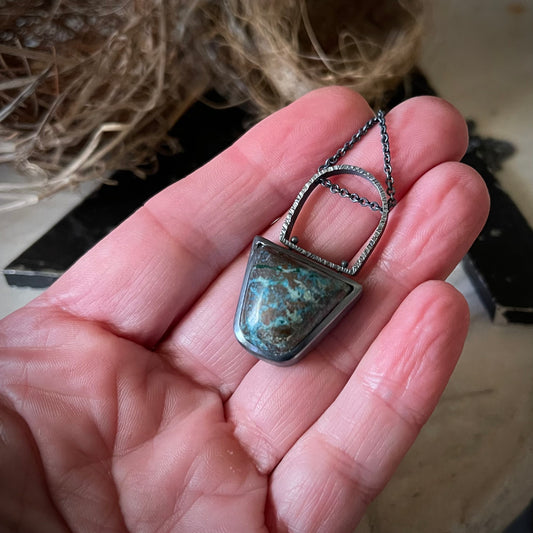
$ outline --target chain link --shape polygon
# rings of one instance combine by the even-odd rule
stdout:
[[[335,165],[375,124],[379,123],[381,132],[381,140],[384,162],[384,172],[386,177],[387,193],[389,197],[388,204],[390,210],[396,205],[394,182],[392,175],[390,148],[389,139],[386,126],[385,117],[383,111],[379,110],[376,115],[368,121],[341,147],[337,150],[335,154],[326,160],[324,164],[320,166],[318,170],[320,171]],[[333,183],[329,179],[325,178],[321,181],[322,185],[330,190],[334,194],[339,194],[341,197],[350,199],[353,203],[357,203],[364,207],[368,207],[374,211],[382,211],[382,207],[378,203],[371,201]]]
[[[370,201],[366,198],[359,195],[357,193],[348,191],[346,188],[342,188],[337,184],[333,183],[327,177],[321,181],[322,185],[330,190],[330,192],[334,194],[339,194],[343,198],[347,198],[354,203],[357,203],[364,207],[368,207],[374,211],[381,211],[382,209],[380,205],[376,202]]]

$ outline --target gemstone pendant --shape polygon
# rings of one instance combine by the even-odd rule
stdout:
[[[254,239],[235,319],[235,335],[244,347],[259,358],[282,365],[292,364],[302,357],[343,314],[360,295],[362,288],[358,283],[309,260],[289,250],[258,236]]]
[[[234,322],[234,332],[239,342],[251,353],[259,358],[278,365],[290,365],[301,359],[346,313],[362,294],[362,286],[343,274],[354,275],[362,266],[382,235],[388,216],[388,203],[384,189],[374,176],[356,166],[340,165],[323,169],[313,176],[300,192],[288,213],[282,228],[280,240],[288,249],[259,236],[254,237]],[[370,181],[378,190],[381,201],[381,216],[377,227],[366,246],[352,266],[333,263],[298,246],[297,239],[291,239],[290,235],[296,219],[311,192],[326,178],[341,174],[351,174]]]

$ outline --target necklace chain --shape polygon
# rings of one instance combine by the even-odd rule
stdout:
[[[344,156],[375,124],[379,123],[381,132],[381,140],[384,162],[384,172],[386,177],[387,193],[389,197],[388,204],[390,210],[396,205],[394,181],[392,173],[389,139],[386,126],[385,116],[382,110],[379,110],[376,115],[366,123],[341,147],[337,150],[335,154],[326,160],[324,164],[319,167],[319,171],[332,166],[336,165],[340,158]],[[329,189],[331,193],[339,195],[374,211],[382,211],[381,207],[377,202],[371,201],[333,183],[327,177],[320,182],[323,186]]]

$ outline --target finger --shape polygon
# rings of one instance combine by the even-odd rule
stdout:
[[[42,465],[38,457],[37,448],[32,433],[23,419],[5,405],[0,405],[1,440],[0,445],[0,519],[4,531],[43,531],[43,524],[46,524],[46,531],[53,531],[59,533],[67,533],[69,529],[59,514],[57,508],[50,495]]]
[[[179,368],[212,387],[217,387],[226,398],[232,393],[255,361],[245,351],[238,348],[234,338],[232,322],[246,261],[246,252],[238,262],[231,266],[212,286],[161,347]],[[386,116],[393,155],[393,168],[398,199],[402,198],[420,176],[443,161],[460,158],[466,144],[466,131],[464,121],[456,110],[440,99],[423,97],[410,100],[397,107]],[[360,228],[359,221],[365,216],[376,217],[375,213],[326,192],[319,191],[335,204],[326,204],[315,215],[317,223],[307,241],[320,243],[320,254],[332,259],[354,253],[362,234],[369,236],[366,227]],[[346,157],[346,162],[359,164],[377,175],[382,172],[383,158],[378,129],[373,129]],[[450,269],[452,261],[457,261],[456,242],[451,242],[449,251],[441,257],[443,269]],[[396,238],[394,228],[386,230],[381,247],[374,252],[375,257],[387,248],[387,240]],[[453,183],[456,178],[445,172],[435,174],[435,180],[447,187],[449,177]],[[281,222],[266,232],[268,238],[277,241]],[[426,223],[417,212],[406,215],[410,221]],[[472,200],[465,195],[458,195],[460,206]],[[321,223],[329,211],[336,214],[325,223]],[[473,239],[471,232],[465,232],[464,239],[469,242]],[[392,213],[390,227],[399,210],[398,206]],[[399,246],[409,243],[409,236],[405,235]],[[426,274],[432,277],[433,269],[419,277],[424,281]],[[334,244],[340,250],[335,257]],[[452,212],[452,221],[458,220]],[[427,192],[431,196],[431,186]]]
[[[255,233],[259,232],[283,212],[294,197],[300,185],[314,170],[316,164],[324,159],[342,143],[347,135],[366,121],[372,114],[366,102],[358,95],[346,89],[333,88],[314,92],[262,122],[218,157],[186,179],[160,193],[100,243],[61,278],[35,305],[53,305],[84,319],[95,320],[122,336],[152,346],[170,326],[205,289],[218,272],[236,256]]]
[[[290,450],[272,474],[267,511],[269,528],[276,531],[352,531],[369,503],[385,485],[434,408],[449,378],[461,351],[468,327],[468,309],[464,300],[452,287],[440,282],[430,282],[415,290],[404,302],[369,351],[341,393],[324,414]]]
[[[306,359],[291,369],[279,369],[266,364],[258,364],[245,375],[226,405],[227,417],[235,423],[235,433],[261,470],[267,472],[272,469],[302,433],[310,426],[337,395],[373,340],[392,315],[395,309],[411,290],[424,281],[444,277],[460,259],[481,228],[484,218],[484,210],[472,209],[472,205],[485,205],[486,191],[479,177],[471,168],[455,163],[447,163],[433,169],[420,179],[398,206],[394,224],[385,248],[394,251],[395,262],[392,267],[385,251],[363,281],[363,296],[351,312]],[[429,218],[421,207],[426,203],[435,207]]]

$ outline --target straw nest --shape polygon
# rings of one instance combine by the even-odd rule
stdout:
[[[376,104],[413,66],[421,32],[421,6],[419,0],[336,0],[329,2],[309,0],[0,0],[0,162],[13,164],[26,180],[0,183],[0,211],[31,204],[59,190],[87,180],[104,180],[116,169],[130,169],[141,175],[154,168],[156,151],[163,146],[178,150],[178,140],[169,138],[167,132],[192,103],[213,88],[231,105],[245,105],[257,119],[283,106],[313,88],[337,83],[351,87]]]

